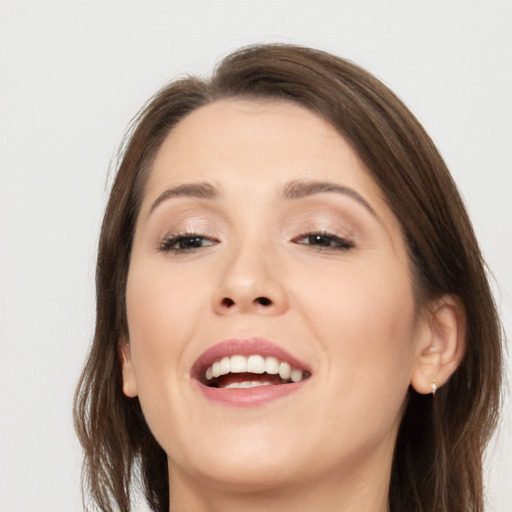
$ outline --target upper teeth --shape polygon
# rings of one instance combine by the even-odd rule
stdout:
[[[207,380],[231,373],[250,373],[261,374],[266,373],[272,375],[278,374],[284,380],[290,380],[297,383],[303,379],[303,371],[299,369],[291,367],[289,363],[283,362],[274,357],[264,357],[260,355],[251,355],[247,357],[242,355],[234,355],[230,357],[227,356],[213,363],[206,371],[205,375]]]

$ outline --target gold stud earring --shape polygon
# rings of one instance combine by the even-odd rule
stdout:
[[[435,396],[437,389],[436,379],[434,377],[431,388],[432,390],[432,395]]]

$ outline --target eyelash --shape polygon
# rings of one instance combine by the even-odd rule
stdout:
[[[159,246],[159,250],[166,253],[183,254],[193,252],[199,249],[219,244],[219,240],[210,238],[199,233],[188,232],[172,234],[163,239]],[[309,245],[320,251],[346,251],[354,248],[355,244],[352,241],[325,231],[317,231],[299,235],[291,241],[299,245]],[[175,247],[185,242],[199,244],[188,247]],[[309,243],[300,242],[305,239],[309,239]],[[317,245],[312,241],[321,242]],[[205,240],[207,243],[202,245]]]
[[[172,252],[176,254],[180,254],[189,253],[205,247],[212,246],[218,244],[218,240],[206,237],[199,233],[188,232],[186,233],[178,233],[170,235],[163,239],[159,246],[159,250],[162,252],[168,253]],[[188,247],[174,247],[177,245],[186,241],[190,242],[193,240],[201,242],[206,240],[208,243],[204,245],[199,245]]]
[[[316,231],[300,235],[293,240],[296,243],[300,245],[312,245],[316,250],[323,251],[344,251],[352,249],[356,246],[351,240],[323,231]],[[318,245],[311,243],[311,239],[316,239],[318,241],[328,242],[329,245],[322,243]],[[304,243],[299,240],[310,239],[310,243]]]

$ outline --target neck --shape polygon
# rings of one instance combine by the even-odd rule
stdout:
[[[344,475],[341,471],[334,474],[325,475],[313,482],[299,481],[286,485],[267,486],[248,490],[246,486],[234,486],[207,479],[191,477],[175,466],[170,465],[170,493],[171,497],[170,512],[240,512],[267,512],[271,511],[290,512],[363,512],[388,512],[388,490],[390,473],[385,471],[379,475],[370,475],[363,471],[351,471],[351,475]]]

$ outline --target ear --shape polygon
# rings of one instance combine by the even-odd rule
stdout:
[[[419,339],[411,377],[411,385],[418,393],[425,394],[431,393],[441,386],[445,384],[458,367],[464,356],[466,347],[466,317],[464,308],[460,300],[456,296],[446,295],[428,305],[424,310],[419,321],[418,331]]]
[[[129,341],[123,337],[119,342],[119,352],[122,368],[123,391],[126,396],[132,398],[137,396],[138,392],[136,378],[134,370]]]

